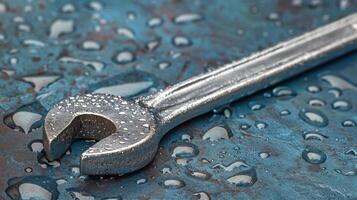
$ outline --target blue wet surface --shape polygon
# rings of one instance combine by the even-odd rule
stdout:
[[[151,164],[140,171],[120,177],[92,177],[82,176],[78,173],[79,157],[82,151],[91,145],[93,141],[78,141],[71,146],[71,150],[58,161],[49,164],[41,151],[42,121],[49,109],[58,101],[68,96],[92,92],[103,87],[134,83],[151,83],[134,93],[132,88],[125,87],[127,96],[132,97],[144,95],[250,54],[357,11],[356,0],[324,1],[232,1],[92,1],[28,1],[10,0],[0,2],[0,115],[3,119],[0,128],[0,199],[17,199],[33,197],[50,197],[54,199],[103,199],[111,197],[121,199],[340,199],[357,199],[357,120],[356,53],[349,54],[309,72],[210,113],[196,118],[170,131],[161,142],[159,152]],[[57,37],[49,37],[51,26],[60,20],[73,23],[72,30],[64,32]],[[203,139],[204,134],[210,129],[217,126],[224,127],[230,135],[215,141]],[[28,134],[18,124],[32,124]],[[177,23],[184,13],[193,20]],[[42,120],[29,120],[33,113],[41,114]],[[176,147],[184,147],[184,151],[174,157]],[[16,113],[25,111],[30,113],[16,118]],[[91,49],[82,47],[89,40]],[[116,57],[124,52],[122,59]],[[41,83],[47,77],[53,77]]]

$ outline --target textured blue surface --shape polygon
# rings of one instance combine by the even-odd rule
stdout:
[[[110,197],[121,199],[340,199],[357,199],[357,138],[356,134],[357,110],[357,53],[352,53],[309,72],[220,109],[194,119],[178,127],[165,136],[155,160],[147,167],[137,172],[120,177],[92,177],[80,176],[78,170],[80,153],[93,143],[89,141],[79,141],[73,144],[70,151],[57,162],[48,163],[42,152],[34,152],[34,147],[40,147],[42,134],[42,120],[47,112],[56,102],[68,96],[95,91],[99,88],[120,84],[145,81],[153,84],[134,94],[129,92],[129,97],[150,93],[195,75],[215,68],[232,60],[237,59],[357,11],[356,0],[324,1],[315,0],[307,1],[292,0],[270,1],[198,1],[97,1],[91,5],[90,1],[31,1],[9,0],[0,2],[0,117],[4,119],[0,124],[0,199],[19,199],[27,197],[45,197],[49,194],[55,199],[104,199]],[[43,118],[35,121],[27,135],[18,124],[29,119],[29,115],[21,116],[16,121],[14,115],[22,111],[40,114]],[[216,141],[204,140],[203,136],[208,129],[219,126],[228,130],[230,136]],[[59,20],[73,23],[73,30],[55,37],[49,37],[51,26]],[[99,49],[85,50],[82,46],[85,41],[95,41]],[[89,64],[81,62],[63,62],[63,57],[98,62]],[[188,13],[192,20],[178,23],[178,16]],[[173,157],[176,146],[191,150]],[[116,56],[121,52],[126,52],[126,60],[117,61]],[[231,183],[233,179],[250,180],[249,184]],[[56,76],[43,84],[37,77]],[[232,163],[238,167],[227,167]]]

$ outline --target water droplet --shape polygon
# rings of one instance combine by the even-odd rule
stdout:
[[[52,161],[46,160],[48,159],[44,156],[46,155],[41,155],[43,156],[39,158],[38,161],[40,164],[40,165],[42,168],[53,167],[55,168],[60,167],[60,162],[56,160]]]
[[[135,33],[131,30],[130,29],[121,27],[122,28],[118,28],[117,30],[117,34],[128,38],[130,39],[134,39],[135,37]]]
[[[292,0],[292,5],[295,6],[299,6],[303,5],[303,0]]]
[[[62,179],[57,179],[56,181],[57,185],[59,185],[63,184],[68,183],[68,181],[64,179],[60,178]]]
[[[172,169],[168,167],[164,167],[162,170],[162,174],[172,174],[171,170]]]
[[[18,62],[18,58],[14,57],[12,59],[11,57],[9,63],[12,65],[16,65]]]
[[[13,114],[12,119],[16,126],[20,127],[23,131],[27,135],[30,131],[33,125],[34,124],[40,120],[42,119],[42,115],[35,113],[23,111],[20,111]]]
[[[176,179],[167,179],[163,181],[160,185],[161,185],[168,189],[176,189],[181,188],[185,186],[185,184],[182,180]]]
[[[198,148],[194,145],[189,143],[185,143],[177,146],[173,149],[172,154],[171,156],[175,158],[191,158],[197,156],[199,152]]]
[[[146,48],[150,51],[154,51],[156,49],[160,46],[160,41],[159,39],[157,40],[153,40],[149,42],[146,44]]]
[[[326,136],[320,133],[316,132],[307,132],[303,134],[303,138],[306,140],[319,140],[321,141],[328,138],[328,136]]]
[[[227,109],[224,109],[223,113],[226,118],[230,118],[231,116],[231,110],[229,108],[225,108]]]
[[[195,22],[198,21],[202,19],[202,16],[200,14],[194,13],[184,13],[186,14],[182,14],[175,17],[173,21],[175,22],[173,23],[182,24],[191,22]]]
[[[307,87],[307,91],[311,93],[317,93],[321,91],[321,88],[319,86],[315,85],[311,85]]]
[[[84,50],[90,51],[99,50],[101,49],[101,45],[97,42],[92,40],[85,40],[87,41],[83,41],[82,45],[81,43],[81,48]]]
[[[34,88],[36,92],[39,92],[42,88],[46,87],[50,84],[58,80],[59,76],[53,75],[55,76],[33,76],[23,77],[22,79],[33,84],[35,86]]]
[[[241,124],[240,127],[240,129],[245,130],[249,129],[251,126],[248,124]]]
[[[290,112],[290,111],[285,109],[286,110],[282,110],[280,113],[281,116],[284,116],[292,114]]]
[[[285,100],[290,99],[296,96],[297,95],[294,91],[287,87],[277,87],[273,89],[272,94],[276,97],[281,100]]]
[[[26,173],[32,173],[33,171],[34,170],[30,167],[26,167],[25,170]]]
[[[171,63],[166,61],[162,61],[164,62],[160,62],[158,65],[158,68],[162,70],[166,69],[167,68],[171,65]]]
[[[89,3],[89,7],[93,10],[95,11],[99,11],[103,9],[103,4],[102,6],[101,2],[97,1],[93,1]]]
[[[172,58],[175,59],[181,56],[183,54],[181,52],[177,52],[172,50],[169,52]]]
[[[71,195],[73,199],[80,200],[94,200],[96,199],[92,196],[86,193],[82,192],[73,191],[69,191],[69,192]]]
[[[245,171],[243,171],[233,176],[228,178],[227,181],[228,183],[233,184],[239,187],[248,187],[254,185],[257,180],[256,170],[253,168]]]
[[[30,39],[27,39],[22,42],[25,46],[43,47],[47,46],[45,44],[45,43],[42,42],[42,41]]]
[[[314,9],[318,7],[322,4],[321,0],[310,0],[309,5],[308,3],[309,8],[310,8]]]
[[[72,167],[71,171],[72,175],[76,177],[80,175],[80,171],[79,167]]]
[[[309,109],[302,109],[299,114],[300,118],[302,119],[309,124],[320,127],[324,127],[328,125],[328,120],[326,116],[321,112],[317,110]]]
[[[201,163],[206,164],[210,163],[210,161],[209,160],[205,158],[201,158],[200,161]]]
[[[259,157],[264,159],[269,157],[271,155],[269,153],[265,152],[261,152],[260,154],[259,152]]]
[[[325,106],[326,104],[323,100],[319,99],[315,98],[317,99],[310,99],[308,103],[310,106],[314,106],[319,107]]]
[[[18,23],[23,23],[25,21],[23,17],[19,16],[17,16],[13,18],[13,22]]]
[[[12,178],[7,181],[9,185],[6,189],[2,188],[6,193],[10,199],[38,200],[42,200],[57,199],[59,194],[56,182],[48,177],[42,176],[36,176],[30,175],[32,176],[27,176]]]
[[[279,19],[279,14],[274,12],[272,14],[271,12],[268,16],[268,19],[272,21],[275,21]]]
[[[4,3],[0,3],[0,13],[5,13],[7,11],[7,7]]]
[[[183,36],[175,36],[173,39],[173,44],[178,47],[186,47],[192,45],[192,41],[188,38]]]
[[[143,178],[136,181],[136,183],[137,185],[144,184],[147,182],[147,179]]]
[[[233,171],[235,169],[244,169],[249,167],[245,162],[241,161],[236,161],[226,166],[222,164],[217,164],[212,167],[214,169],[222,169],[229,172]]]
[[[3,69],[2,72],[3,72],[9,76],[11,76],[15,75],[15,71],[13,70]]]
[[[30,146],[32,152],[39,153],[43,150],[43,143],[40,141],[35,141],[31,143]]]
[[[352,107],[350,103],[346,100],[335,100],[332,104],[332,108],[336,110],[343,111],[347,111],[351,109]]]
[[[61,36],[62,35],[70,33],[74,31],[74,21],[72,20],[68,20],[58,19],[54,21],[50,27],[49,33],[49,37],[52,38],[57,38]]]
[[[198,200],[210,200],[211,199],[209,195],[207,194],[209,193],[203,192],[198,192],[193,194],[197,199]]]
[[[68,63],[77,63],[94,68],[97,72],[101,71],[105,66],[102,62],[94,61],[85,60],[69,57],[62,57],[58,60],[61,62]]]
[[[346,10],[351,4],[350,0],[340,0],[339,2],[339,6],[341,10]]]
[[[324,14],[322,18],[324,21],[329,21],[330,19],[330,15],[326,14]]]
[[[147,26],[151,28],[153,28],[161,26],[163,22],[162,18],[158,17],[154,17],[156,18],[152,18],[147,22]]]
[[[302,154],[302,158],[307,162],[313,164],[320,164],[325,162],[327,158],[326,154],[322,151],[316,148],[311,146],[307,146],[303,151]]]
[[[334,75],[325,75],[321,77],[321,80],[326,81],[331,87],[336,88],[342,90],[348,89],[355,90],[357,89],[357,88],[353,83],[341,77]]]
[[[31,31],[31,27],[25,24],[19,24],[18,27],[19,32],[20,31],[29,32]]]
[[[68,3],[62,6],[62,12],[66,13],[70,13],[75,11],[75,8],[73,4]]]
[[[335,98],[341,97],[340,96],[342,95],[342,91],[338,89],[332,89],[334,88],[330,89],[329,88],[328,93],[332,94]]]
[[[218,126],[217,126],[210,129],[203,135],[202,139],[205,140],[215,141],[223,139],[230,139],[228,138],[232,136],[231,135],[230,130],[227,130],[226,128]]]
[[[192,137],[191,136],[187,134],[183,134],[181,137],[182,140],[190,142],[192,139]]]
[[[342,122],[342,126],[345,127],[355,127],[356,126],[356,122],[352,120],[346,120]]]
[[[238,29],[237,32],[238,35],[242,35],[246,32],[242,29]]]
[[[198,171],[188,171],[188,174],[193,177],[198,179],[207,180],[208,180],[212,175],[206,172]]]
[[[136,59],[134,54],[130,51],[126,50],[124,50],[119,52],[114,56],[113,60],[118,64],[126,64],[132,62]]]
[[[250,105],[249,105],[251,110],[255,111],[263,109],[265,106],[261,104],[257,103],[250,103]]]
[[[343,173],[344,176],[353,176],[357,175],[357,169]]]
[[[130,10],[127,14],[127,19],[131,20],[135,20],[136,18],[136,13],[131,11]]]
[[[21,199],[44,199],[42,200],[48,199],[52,199],[52,193],[46,189],[38,185],[30,183],[22,183],[19,187],[18,189],[21,197]]]
[[[264,129],[269,125],[267,123],[258,121],[255,123],[256,128],[260,129],[260,130]]]
[[[272,94],[268,92],[264,92],[263,95],[264,97],[268,98],[272,97]]]

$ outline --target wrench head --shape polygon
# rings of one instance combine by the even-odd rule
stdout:
[[[49,111],[45,119],[44,126],[44,148],[48,159],[52,160],[60,158],[75,139],[93,139],[98,141],[94,145],[82,153],[80,160],[81,173],[91,175],[120,175],[134,171],[143,167],[149,163],[154,157],[158,147],[159,139],[157,132],[157,127],[154,115],[146,108],[133,101],[129,101],[116,96],[105,94],[87,94],[69,98],[60,102]]]

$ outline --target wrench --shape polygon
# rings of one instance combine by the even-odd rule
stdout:
[[[120,97],[107,94],[86,94],[68,98],[55,105],[48,113],[45,119],[43,140],[47,159],[52,160],[60,158],[75,139],[93,139],[99,141],[80,155],[80,165],[81,173],[91,175],[122,175],[139,169],[147,165],[155,156],[161,138],[171,129],[185,121],[207,112],[215,108],[251,94],[295,75],[303,72],[331,59],[346,53],[356,48],[357,34],[357,12],[339,20],[267,49],[235,62],[226,65],[213,71],[196,76],[151,95],[138,98],[134,100],[128,100]]]

